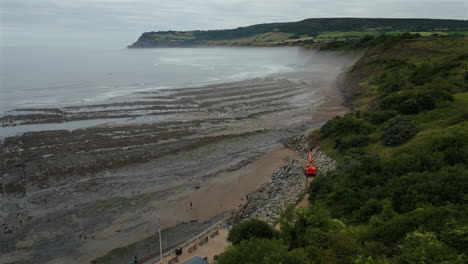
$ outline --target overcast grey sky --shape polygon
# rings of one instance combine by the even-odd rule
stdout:
[[[142,32],[164,30],[224,29],[261,23],[294,21],[317,17],[374,17],[397,18],[433,18],[468,19],[468,0],[462,0],[269,0],[0,0],[1,31],[0,32],[1,46],[33,45],[42,46],[99,46],[122,47],[135,41]]]

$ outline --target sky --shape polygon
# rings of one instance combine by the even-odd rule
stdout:
[[[134,42],[143,32],[165,30],[225,29],[262,23],[298,21],[308,18],[341,17],[425,18],[468,19],[468,0],[462,0],[270,0],[0,0],[0,46],[87,46],[124,47]]]

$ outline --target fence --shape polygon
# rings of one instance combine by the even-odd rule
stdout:
[[[200,241],[206,238],[207,238],[208,234],[212,232],[214,230],[219,230],[219,228],[223,228],[229,231],[232,227],[220,221],[214,224],[197,235],[190,239],[182,243],[164,250],[162,254],[163,258],[167,257],[171,255],[175,255],[175,252],[176,248],[184,248],[189,245],[195,242],[196,241]],[[161,253],[156,253],[141,259],[138,262],[138,264],[152,264],[160,260]]]

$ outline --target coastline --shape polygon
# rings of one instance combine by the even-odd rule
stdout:
[[[242,168],[246,174],[245,180],[240,179],[236,182],[241,184],[246,198],[239,196],[235,199],[230,201],[233,205],[229,210],[205,220],[200,228],[189,236],[163,249],[171,248],[196,235],[218,221],[234,224],[249,218],[259,218],[273,224],[282,209],[288,205],[297,205],[301,200],[310,180],[303,175],[303,168],[306,163],[304,146],[308,145],[306,135],[307,131],[298,131],[295,136],[291,137],[284,145],[262,156],[250,164]],[[323,122],[337,115],[342,115],[350,110],[344,105],[344,99],[336,83],[330,83],[329,85],[321,87],[326,99],[316,109],[314,117],[310,122],[315,125],[309,126],[309,130],[320,127]],[[135,246],[146,252],[138,256],[143,257],[158,254],[159,241],[155,240],[156,236],[149,238],[123,248],[115,249],[104,256],[94,260],[93,264],[106,263],[119,260],[124,256],[131,258],[135,252]],[[314,147],[313,152],[316,157],[315,163],[320,172],[326,172],[334,167],[334,161],[318,148]],[[182,223],[172,228],[163,230],[163,237],[175,235],[191,223]],[[228,195],[233,191],[225,188],[217,191]],[[257,179],[253,182],[251,176],[257,176],[261,174],[261,179]],[[281,191],[276,189],[282,189],[285,184],[289,187]],[[210,189],[217,189],[215,185]],[[269,165],[265,169],[265,164]],[[271,203],[269,199],[274,199]]]
[[[137,126],[121,125],[97,127],[70,132],[56,131],[27,133],[19,137],[8,139],[8,152],[1,155],[6,155],[7,168],[14,168],[25,153],[22,149],[33,150],[27,144],[35,142],[34,150],[27,153],[31,163],[22,165],[24,173],[30,172],[34,163],[38,162],[36,166],[51,166],[47,178],[40,178],[39,186],[30,181],[25,187],[13,185],[19,192],[7,193],[10,203],[0,204],[6,212],[11,211],[11,216],[0,216],[10,232],[5,242],[17,250],[7,249],[0,261],[21,263],[22,258],[29,256],[41,263],[79,263],[88,262],[116,248],[118,252],[124,252],[123,246],[131,251],[135,242],[151,239],[152,233],[145,230],[146,226],[153,225],[157,214],[163,215],[161,225],[174,239],[166,244],[177,244],[194,235],[218,219],[229,219],[233,213],[244,205],[246,196],[271,178],[274,170],[282,167],[286,156],[299,157],[282,147],[281,140],[301,133],[305,130],[316,127],[333,116],[347,112],[333,78],[325,79],[313,74],[310,79],[319,78],[320,82],[314,85],[272,80],[263,83],[259,80],[230,84],[249,91],[253,85],[269,91],[259,91],[255,94],[230,95],[229,99],[218,98],[214,101],[210,90],[220,90],[219,86],[185,89],[177,91],[185,95],[195,94],[199,104],[209,107],[225,107],[226,111],[212,110],[180,114],[159,124],[146,124]],[[85,176],[76,182],[66,183],[76,177],[72,173],[66,178],[57,178],[53,173],[55,169],[61,175],[67,175],[67,171],[60,171],[62,162],[68,166],[74,160],[84,160],[70,171]],[[218,197],[225,198],[219,205],[189,208],[190,201],[199,199],[200,203],[210,203]],[[252,105],[245,112],[233,111],[233,96],[238,96],[237,104]],[[24,221],[19,234],[15,221]],[[227,187],[235,188],[229,196],[224,195]],[[187,228],[195,214],[197,223]],[[42,237],[32,236],[36,231],[42,230]],[[204,165],[201,171],[194,170],[200,162]],[[64,226],[58,234],[55,228],[56,224]],[[153,254],[150,246],[139,246]],[[156,134],[157,142],[149,144],[146,140],[154,140]],[[96,162],[82,157],[99,158]],[[109,135],[109,140],[95,135]],[[57,142],[52,143],[47,141],[52,136]],[[275,90],[278,95],[271,94],[272,84]],[[13,205],[27,203],[27,207]],[[50,156],[51,151],[61,154]],[[255,176],[256,181],[251,181],[251,175]],[[220,95],[228,95],[225,89]],[[276,102],[270,106],[264,102]],[[236,180],[245,179],[239,185]],[[92,169],[94,165],[105,166]],[[259,95],[265,96],[258,99],[253,99]],[[48,244],[51,238],[55,244]],[[136,145],[122,146],[123,143]],[[134,253],[127,253],[133,258]],[[38,138],[42,141],[31,141]]]

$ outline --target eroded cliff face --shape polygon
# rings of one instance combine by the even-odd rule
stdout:
[[[363,69],[365,69],[363,66],[369,58],[369,53],[362,51],[355,56],[360,56],[360,59],[352,66],[339,75],[336,80],[336,86],[341,92],[343,96],[343,103],[352,110],[354,110],[355,106],[352,101],[355,96],[364,91],[360,84],[361,81],[370,74]]]

